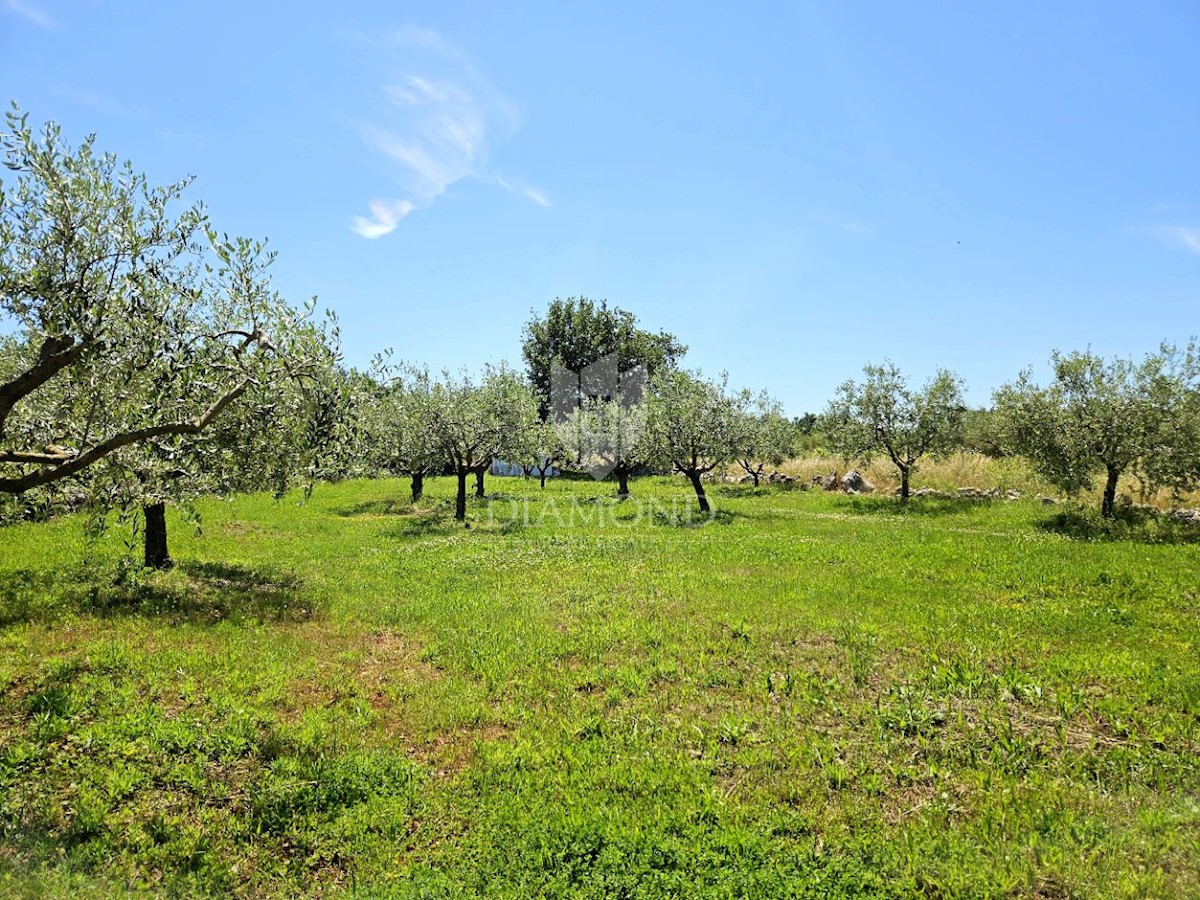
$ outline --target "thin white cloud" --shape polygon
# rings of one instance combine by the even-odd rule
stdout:
[[[857,220],[845,218],[827,216],[818,214],[811,214],[810,218],[814,221],[837,228],[837,229],[855,234],[862,235],[869,233],[873,230],[872,226]]]
[[[53,28],[56,24],[53,18],[41,10],[21,0],[4,0],[4,7],[7,11],[23,18],[43,28]]]
[[[390,163],[405,197],[373,200],[370,204],[371,217],[355,217],[350,227],[364,238],[378,238],[394,230],[402,219],[416,209],[428,207],[453,184],[465,178],[485,178],[490,151],[498,143],[508,139],[520,123],[513,105],[493,88],[467,56],[430,29],[410,27],[391,32],[383,42],[374,42],[384,56],[384,83],[380,85],[378,100],[369,121],[359,126],[365,142]],[[514,189],[539,205],[549,205],[544,193],[525,184]]]
[[[549,208],[552,205],[546,195],[538,189],[527,185],[523,185],[520,190],[523,195],[535,203],[545,208]]]
[[[1200,255],[1200,227],[1173,225],[1171,226],[1161,226],[1151,229],[1153,233],[1170,246],[1181,247],[1194,254]]]
[[[502,177],[496,176],[495,180],[498,185],[508,191],[525,197],[543,208],[550,208],[552,204],[546,194],[537,188],[522,182],[511,183]]]

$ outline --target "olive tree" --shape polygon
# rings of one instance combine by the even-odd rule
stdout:
[[[518,436],[517,443],[507,451],[507,455],[521,467],[526,479],[535,472],[539,475],[540,488],[544,489],[548,475],[555,465],[565,458],[566,452],[558,431],[552,423],[539,421],[522,431]]]
[[[1170,411],[1160,424],[1156,446],[1139,464],[1139,473],[1151,487],[1164,487],[1177,493],[1195,488],[1200,482],[1200,345],[1193,339],[1183,350],[1166,345],[1163,349],[1165,377],[1158,380],[1158,402]]]
[[[305,367],[290,355],[296,314],[269,289],[264,273],[272,258],[261,243],[216,234],[198,204],[175,212],[191,179],[155,188],[128,163],[96,151],[94,135],[73,150],[52,122],[36,133],[15,107],[0,138],[4,165],[13,174],[0,184],[0,329],[9,333],[0,369],[0,494],[16,495],[73,480],[102,497],[100,462],[113,472],[132,465],[137,454],[170,453],[197,438],[253,391],[279,382]],[[157,529],[162,508],[147,494],[148,524]]]
[[[1029,370],[995,392],[994,403],[1010,447],[1028,458],[1039,472],[1069,494],[1090,486],[1097,475],[1103,476],[1101,515],[1113,516],[1119,476],[1136,468],[1154,484],[1183,489],[1197,482],[1200,472],[1195,443],[1200,426],[1196,418],[1197,366],[1194,342],[1184,353],[1168,345],[1138,363],[1122,357],[1107,360],[1090,352],[1052,353],[1052,380],[1046,387],[1036,385]]]
[[[306,365],[293,369],[287,376],[251,384],[235,404],[197,436],[172,436],[134,444],[104,458],[84,474],[94,509],[142,510],[143,565],[150,568],[168,568],[172,563],[168,548],[166,505],[182,506],[193,518],[199,516],[192,502],[202,496],[269,490],[278,498],[296,485],[311,490],[317,480],[336,480],[347,474],[351,436],[344,433],[348,417],[345,375],[337,367],[337,355],[323,330],[298,315],[287,333],[287,351],[292,362],[303,359]]]
[[[896,467],[901,479],[900,501],[906,503],[910,494],[910,481],[920,459],[927,455],[935,456],[951,452],[961,444],[964,412],[962,381],[948,370],[939,370],[920,390],[912,390],[896,365],[886,361],[881,365],[868,364],[864,369],[865,380],[860,384],[850,380],[841,384],[823,416],[827,447],[847,459],[869,459],[884,452]]]
[[[738,397],[739,405],[739,425],[734,456],[739,465],[751,478],[755,486],[759,485],[767,465],[778,466],[793,453],[796,441],[796,427],[783,414],[781,404],[764,391],[756,395],[744,390]]]
[[[524,381],[509,366],[487,367],[481,380],[464,373],[457,376],[446,373],[431,385],[432,402],[436,418],[436,433],[444,455],[454,470],[457,480],[455,519],[465,520],[467,476],[487,468],[493,458],[502,457],[511,451],[518,452],[528,431],[539,422],[536,400]]]
[[[717,382],[707,380],[698,372],[668,369],[660,371],[652,377],[646,403],[646,424],[645,441],[649,458],[669,467],[688,478],[694,488],[701,512],[709,513],[711,509],[704,490],[702,476],[727,463],[735,456],[741,424],[738,400],[728,392],[726,375]]]
[[[647,408],[645,402],[625,402],[620,399],[591,398],[572,411],[570,415],[555,426],[561,445],[572,449],[575,464],[591,472],[594,478],[601,479],[611,473],[617,477],[619,498],[629,497],[628,479],[635,470],[648,462],[651,453],[646,438]]]
[[[437,429],[439,421],[432,380],[427,369],[411,366],[391,366],[384,357],[378,357],[373,366],[374,391],[364,400],[369,423],[365,431],[365,441],[369,446],[369,454],[384,471],[409,476],[413,503],[422,498],[425,476],[441,471],[447,463],[447,456]]]

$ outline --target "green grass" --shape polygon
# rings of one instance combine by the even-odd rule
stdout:
[[[473,500],[468,529],[450,519],[451,479],[435,479],[415,511],[400,480],[320,486],[307,504],[256,496],[203,504],[203,532],[172,519],[175,570],[114,582],[121,543],[116,533],[88,549],[77,519],[0,529],[0,895],[111,896],[133,891],[198,894],[456,897],[1188,896],[1200,894],[1200,545],[1151,532],[1096,535],[1036,503],[928,502],[901,513],[891,499],[736,486],[711,488],[717,516],[702,521],[683,479],[636,480],[634,502],[616,504],[610,484],[489,479],[490,505]]]

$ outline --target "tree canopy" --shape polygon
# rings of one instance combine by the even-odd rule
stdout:
[[[1097,473],[1105,477],[1100,511],[1105,518],[1113,515],[1118,479],[1124,472],[1136,470],[1154,485],[1186,488],[1200,480],[1200,453],[1195,442],[1200,433],[1197,354],[1194,342],[1185,351],[1166,345],[1140,362],[1118,357],[1107,360],[1091,352],[1055,353],[1051,356],[1052,380],[1045,388],[1034,383],[1030,370],[995,392],[994,403],[1010,447],[1026,456],[1041,474],[1069,493],[1090,486]]]
[[[681,370],[662,370],[653,378],[647,400],[646,445],[651,459],[687,477],[693,486],[702,512],[711,512],[701,477],[727,463],[735,456],[743,423],[738,400],[728,392],[726,375],[716,382],[705,379],[701,373]]]
[[[536,403],[527,385],[511,368],[502,365],[486,367],[480,380],[464,372],[456,376],[446,373],[431,386],[431,401],[434,412],[434,432],[446,458],[455,471],[458,482],[454,517],[463,521],[466,511],[466,480],[468,473],[484,470],[494,458],[502,457],[511,451],[519,455],[527,442],[526,433],[538,423]]]
[[[523,326],[522,353],[542,418],[547,418],[551,405],[551,377],[555,362],[569,370],[578,372],[611,354],[616,354],[618,371],[625,372],[642,365],[648,375],[676,365],[688,348],[666,331],[652,332],[638,328],[636,315],[617,307],[609,307],[606,301],[595,302],[584,297],[553,300],[544,316],[534,316]]]
[[[392,365],[384,355],[376,358],[361,401],[365,420],[364,439],[367,451],[377,469],[392,474],[402,474],[410,477],[413,502],[421,498],[424,488],[424,478],[445,468],[449,460],[438,429],[439,411],[435,399],[433,381],[427,369],[413,365]]]
[[[922,456],[943,454],[958,448],[962,438],[964,406],[961,380],[948,370],[940,370],[919,390],[912,390],[897,366],[887,361],[881,365],[868,364],[864,369],[865,380],[860,384],[850,380],[842,384],[827,409],[824,418],[827,447],[847,459],[869,459],[880,453],[886,454],[901,475],[900,502],[908,501],[911,476]]]
[[[778,466],[793,453],[796,445],[797,427],[784,416],[781,404],[764,391],[756,395],[747,390],[738,394],[739,408],[739,424],[734,456],[739,465],[753,481],[754,485],[758,486],[767,465]]]
[[[647,462],[650,452],[646,437],[647,406],[644,400],[632,403],[617,399],[592,398],[586,401],[555,427],[559,444],[568,451],[573,462],[589,472],[599,481],[613,473],[618,479],[618,496],[625,499],[629,494],[628,479],[635,469]]]
[[[0,351],[0,493],[15,494],[68,478],[129,447],[166,446],[200,434],[248,392],[300,372],[310,364],[300,316],[272,291],[264,272],[273,257],[260,242],[217,235],[198,205],[173,213],[191,179],[158,188],[113,155],[98,153],[90,136],[75,150],[67,146],[53,122],[36,133],[15,109],[0,140],[5,166],[16,176],[0,186],[0,325],[13,332]]]

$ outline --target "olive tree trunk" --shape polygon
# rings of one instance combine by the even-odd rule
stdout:
[[[705,493],[701,478],[701,472],[692,470],[686,473],[696,493],[699,505],[700,511],[706,514],[710,513],[711,509]]]
[[[414,503],[422,497],[423,493],[423,486],[424,472],[413,472],[411,475],[411,486],[412,500]]]
[[[480,466],[475,471],[475,496],[478,498],[485,498],[485,492],[484,477],[486,466]]]
[[[1112,518],[1114,514],[1117,484],[1120,473],[1119,469],[1112,465],[1108,465],[1105,487],[1103,496],[1101,513],[1103,518]]]
[[[910,481],[911,469],[908,467],[900,467],[901,477],[901,484],[900,501],[902,505],[908,502],[910,494]]]
[[[461,521],[465,520],[466,506],[467,479],[468,469],[461,467],[456,470],[457,480],[457,488],[455,506],[455,519]]]
[[[623,500],[629,497],[630,493],[628,485],[629,470],[623,467],[615,469],[618,481],[618,497]]]
[[[144,567],[161,570],[168,569],[174,564],[168,553],[167,530],[165,515],[165,503],[160,502],[143,506],[145,523],[144,542]]]

